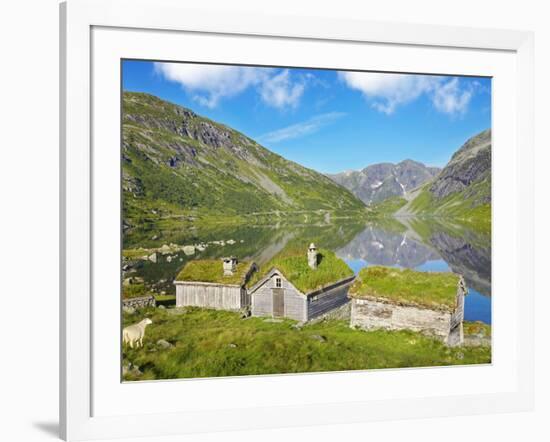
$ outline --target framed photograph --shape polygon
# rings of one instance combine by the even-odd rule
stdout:
[[[143,2],[72,0],[61,5],[61,196],[61,430],[67,440],[283,427],[531,409],[533,398],[533,228],[533,138],[532,34],[525,32],[458,28],[196,11],[169,0]]]

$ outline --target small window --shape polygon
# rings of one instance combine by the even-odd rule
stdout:
[[[275,284],[276,288],[280,288],[282,287],[282,283],[281,278],[275,278]]]

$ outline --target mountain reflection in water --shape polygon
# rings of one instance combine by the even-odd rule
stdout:
[[[402,231],[386,228],[382,225],[369,225],[348,244],[336,250],[336,254],[347,262],[356,273],[365,266],[380,265],[414,269],[420,271],[444,272],[450,271],[463,275],[470,291],[465,306],[465,319],[472,321],[479,320],[491,324],[491,248],[489,235],[483,235],[437,222],[428,222],[424,220],[415,220],[402,227]]]
[[[408,219],[402,220],[387,219],[381,222],[368,224],[355,220],[332,220],[328,222],[275,224],[276,225],[250,224],[183,227],[163,231],[148,229],[126,232],[124,240],[125,248],[146,247],[159,247],[165,244],[204,244],[201,249],[196,248],[190,256],[182,252],[168,255],[158,254],[157,262],[139,261],[135,266],[133,275],[142,277],[150,290],[162,294],[174,294],[173,280],[185,263],[194,259],[215,259],[232,254],[242,260],[252,260],[262,266],[285,247],[300,246],[313,242],[321,247],[333,250],[357,273],[361,268],[371,265],[395,266],[423,271],[451,271],[463,275],[470,291],[465,303],[465,318],[472,321],[479,320],[491,324],[491,252],[490,235],[473,232],[462,227],[433,220]]]

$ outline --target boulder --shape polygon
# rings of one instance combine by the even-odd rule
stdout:
[[[147,257],[148,260],[154,263],[157,263],[157,253],[155,252],[153,253]]]
[[[188,245],[183,247],[183,252],[187,255],[193,255],[195,252],[195,247],[191,245]]]
[[[326,338],[320,335],[314,334],[316,335],[311,335],[310,338],[320,342],[326,342]]]
[[[241,319],[245,319],[251,316],[251,311],[249,307],[244,307],[239,310],[240,316]]]
[[[129,375],[136,376],[141,376],[143,373],[140,371],[139,366],[133,364],[129,362],[125,364],[123,364],[122,370],[123,376]]]
[[[168,349],[173,347],[173,344],[163,339],[161,339],[156,342],[157,346],[163,349]]]

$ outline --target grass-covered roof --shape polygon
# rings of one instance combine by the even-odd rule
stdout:
[[[253,275],[248,286],[251,287],[268,274],[273,268],[277,268],[287,280],[303,293],[308,293],[326,286],[345,278],[353,276],[353,272],[344,261],[337,257],[332,251],[324,249],[319,249],[318,264],[317,269],[311,269],[308,265],[306,247],[294,247],[284,249],[264,265],[262,265],[260,271]]]
[[[447,272],[443,273],[437,272],[420,272],[408,269],[401,269],[389,267],[374,266],[363,268],[359,273],[357,278],[351,286],[349,293],[353,298],[384,298],[397,304],[415,305],[420,307],[442,309],[451,311],[455,309],[457,290],[460,276],[456,274]]]
[[[234,285],[240,285],[246,283],[245,279],[252,263],[245,261],[237,263],[235,272],[231,275],[225,276],[224,274],[222,261],[218,259],[216,260],[193,260],[188,262],[176,277],[176,281],[189,281],[215,283]]]

